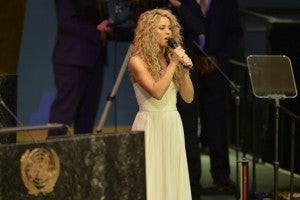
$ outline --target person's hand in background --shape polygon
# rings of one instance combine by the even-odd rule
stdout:
[[[100,32],[100,39],[103,43],[104,42],[107,40],[108,35],[112,33],[113,29],[108,25],[111,24],[111,21],[107,19],[105,20],[104,20],[99,24],[97,26],[97,30],[101,31]]]
[[[218,61],[217,61],[216,57],[211,56],[211,57],[207,58],[209,57],[201,56],[196,56],[196,65],[195,65],[198,70],[199,70],[201,74],[209,74],[215,71],[216,67],[215,65],[218,65]]]

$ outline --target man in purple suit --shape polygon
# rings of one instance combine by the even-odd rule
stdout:
[[[62,123],[68,125],[74,125],[74,133],[79,134],[92,133],[100,98],[103,78],[104,68],[106,64],[106,46],[108,38],[116,31],[111,28],[105,0],[55,0],[57,19],[57,35],[52,59],[54,67],[54,74],[57,93],[50,111],[49,123]],[[67,133],[65,128],[60,130],[50,130],[48,136],[62,135]]]

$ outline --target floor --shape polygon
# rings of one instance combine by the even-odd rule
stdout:
[[[254,169],[250,155],[245,158],[240,157],[239,160],[244,160],[248,161],[248,187],[249,195],[243,195],[240,197],[247,197],[247,199],[272,199],[272,193],[274,190],[274,176],[275,172],[273,167],[271,164],[261,163],[257,163]],[[286,197],[290,194],[291,180],[293,180],[293,187],[294,189],[293,196],[298,198],[293,199],[300,199],[300,176],[297,174],[291,177],[290,172],[285,170],[279,169],[278,172],[278,186],[277,184],[278,192],[278,199],[290,199]],[[202,164],[202,177],[200,182],[202,186],[207,187],[211,185],[212,181],[209,171],[209,156],[203,154],[201,158]],[[236,176],[238,173],[238,177],[241,177],[241,168],[242,164],[240,162],[238,166],[239,170],[237,174],[236,153],[232,148],[230,151],[231,178],[231,179],[236,182]],[[212,200],[216,199],[225,200],[229,200],[240,199],[232,195],[201,195],[200,200]],[[253,174],[257,174],[254,177]],[[198,200],[198,199],[192,199],[194,200]]]

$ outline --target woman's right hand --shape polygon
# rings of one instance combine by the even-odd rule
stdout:
[[[178,64],[179,61],[183,66],[193,66],[192,61],[187,54],[186,54],[184,49],[180,46],[179,46],[175,48],[174,51],[172,59],[175,59],[173,60],[178,63],[175,64]]]

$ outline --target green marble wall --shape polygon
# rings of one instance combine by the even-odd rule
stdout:
[[[116,133],[67,137],[58,138],[39,143],[7,144],[0,146],[0,200],[9,200],[13,199],[18,200],[49,200],[58,200],[62,199],[67,200],[146,200],[144,145],[144,136],[143,132],[129,132],[127,133]]]

